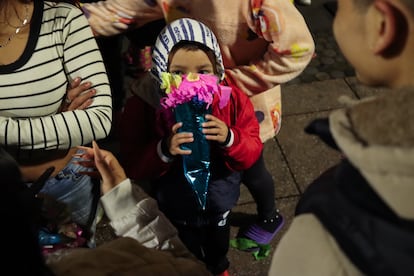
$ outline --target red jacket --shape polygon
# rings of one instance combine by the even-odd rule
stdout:
[[[152,106],[136,95],[132,95],[128,100],[124,108],[120,131],[120,145],[121,161],[129,178],[138,180],[147,179],[154,179],[166,173],[176,162],[167,163],[161,160],[157,152],[157,145],[162,138],[170,134],[172,126],[174,122],[171,118],[172,114],[170,110],[157,109]],[[232,146],[228,147],[223,147],[215,143],[211,143],[211,153],[210,160],[212,164],[224,162],[225,166],[230,170],[237,171],[241,171],[250,167],[259,157],[263,148],[259,135],[259,124],[256,118],[252,104],[247,96],[237,88],[231,85],[232,89],[231,97],[227,105],[220,109],[218,105],[219,98],[215,96],[212,105],[212,114],[226,123],[234,133],[234,141]]]

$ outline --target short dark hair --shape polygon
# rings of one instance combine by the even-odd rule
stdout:
[[[373,0],[353,0],[354,3],[357,8],[361,11],[366,11],[366,10],[369,6],[371,4],[375,1]],[[412,0],[400,0],[400,1],[410,12],[414,17],[414,1]]]

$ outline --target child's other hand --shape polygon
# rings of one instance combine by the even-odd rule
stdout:
[[[177,133],[178,129],[182,126],[181,122],[174,124],[172,128],[172,135],[170,136],[169,143],[169,148],[170,154],[174,156],[177,155],[187,155],[191,154],[191,150],[184,150],[180,148],[180,144],[190,143],[194,141],[193,134],[189,132],[183,132]]]
[[[205,117],[207,121],[202,124],[203,130],[202,130],[205,135],[206,139],[212,141],[216,141],[219,143],[224,143],[226,140],[229,130],[228,126],[222,121],[213,115],[207,114]]]

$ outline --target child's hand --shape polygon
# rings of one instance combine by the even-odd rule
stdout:
[[[205,135],[206,139],[212,141],[216,141],[221,144],[225,142],[228,135],[229,129],[227,125],[222,121],[213,115],[208,114],[204,117],[208,121],[202,124],[203,130],[202,130]]]
[[[177,133],[177,130],[182,126],[181,122],[174,124],[172,128],[172,134],[169,139],[169,148],[170,154],[174,156],[177,155],[187,155],[191,154],[191,150],[184,150],[180,148],[180,145],[186,143],[190,143],[194,141],[193,134],[189,132],[183,132]]]

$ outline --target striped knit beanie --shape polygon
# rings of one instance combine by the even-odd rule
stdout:
[[[217,64],[217,68],[220,80],[224,79],[224,68],[220,49],[216,38],[212,31],[207,26],[200,22],[189,18],[181,18],[170,23],[160,32],[155,43],[152,56],[152,66],[151,73],[156,79],[160,81],[161,72],[167,72],[168,60],[169,53],[176,44],[181,41],[191,41],[198,42],[206,46],[215,53]]]

